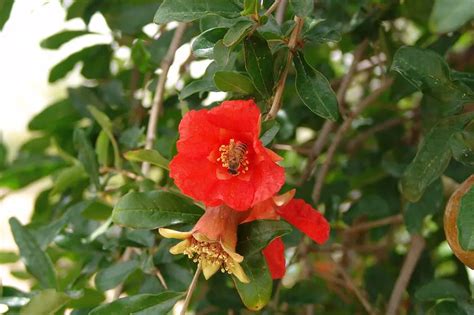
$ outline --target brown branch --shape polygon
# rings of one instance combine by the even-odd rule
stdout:
[[[376,90],[372,92],[357,105],[355,109],[347,118],[339,128],[336,133],[327,152],[326,160],[321,169],[317,175],[312,197],[315,204],[319,202],[321,192],[324,181],[333,159],[336,151],[339,145],[342,140],[343,136],[349,129],[353,120],[364,110],[370,105],[374,103],[382,93],[386,91],[390,87],[394,80],[390,78],[383,81],[380,87]]]
[[[166,54],[160,65],[161,71],[157,84],[150,114],[150,118],[148,123],[145,147],[145,149],[152,149],[155,142],[158,122],[158,117],[162,107],[166,81],[169,70],[173,62],[175,53],[179,46],[183,35],[187,25],[181,22],[177,27],[170,45]],[[151,165],[147,162],[142,163],[142,173],[146,176],[148,173]]]
[[[376,313],[371,305],[368,301],[365,295],[355,284],[353,280],[343,267],[333,259],[333,261],[335,265],[337,270],[341,275],[347,284],[348,286],[354,293],[363,306],[367,313],[371,315],[375,315]]]
[[[279,7],[281,0],[275,0],[271,6],[269,8],[264,14],[264,16],[269,16]]]
[[[407,286],[423,250],[425,246],[425,241],[422,236],[416,234],[412,236],[411,241],[410,248],[406,256],[401,270],[396,282],[390,298],[386,314],[389,315],[396,315],[404,292]]]
[[[288,73],[292,63],[294,50],[296,47],[300,33],[302,29],[304,21],[301,17],[295,16],[295,25],[290,37],[288,45],[289,51],[287,58],[287,62],[282,74],[279,80],[270,110],[266,116],[266,120],[270,120],[275,118],[281,106],[281,101],[283,94]]]
[[[396,214],[398,215],[391,216],[378,220],[376,220],[359,224],[351,227],[343,231],[347,234],[354,233],[369,230],[374,228],[392,224],[399,224],[403,222],[403,215],[401,214]]]
[[[346,150],[350,153],[355,152],[357,148],[371,136],[376,133],[392,128],[401,124],[406,120],[402,118],[394,118],[385,121],[370,128],[358,134],[355,138],[348,142],[346,146]]]
[[[186,294],[186,297],[181,310],[180,315],[185,315],[192,296],[196,287],[198,280],[202,270],[201,265],[202,264],[198,264],[197,268],[190,285]]]
[[[286,10],[287,4],[287,0],[281,0],[276,13],[275,16],[276,22],[277,20],[278,25],[280,25],[283,23],[284,17]]]
[[[335,123],[331,121],[326,121],[321,129],[320,133],[314,144],[306,166],[298,183],[300,186],[309,178],[314,169],[317,158],[324,148],[328,140],[329,133],[331,132],[335,125]],[[343,78],[338,88],[336,96],[341,114],[344,114],[345,108],[343,105],[346,93],[349,86],[356,71],[358,63],[361,60],[368,45],[368,40],[364,40],[356,49],[354,53],[354,57],[350,67],[347,73]]]

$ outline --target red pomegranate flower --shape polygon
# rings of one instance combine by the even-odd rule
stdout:
[[[241,282],[248,283],[249,279],[240,265],[244,257],[236,253],[237,235],[237,227],[246,213],[236,211],[224,205],[207,208],[205,212],[190,232],[182,232],[160,227],[159,232],[163,237],[179,239],[183,240],[169,250],[173,254],[185,254],[195,262],[199,263],[206,279],[208,279],[218,271],[234,274]]]
[[[282,218],[294,226],[299,230],[308,236],[314,241],[319,244],[325,243],[329,237],[330,228],[329,224],[322,214],[314,209],[302,199],[292,199],[296,191],[292,190],[282,195],[272,197],[254,206],[251,210],[249,216],[242,222],[248,222],[259,219],[278,219]],[[286,271],[286,266],[284,254],[284,245],[280,237],[272,241],[263,251],[266,260],[273,279],[278,279],[283,277]]]
[[[170,163],[170,175],[183,193],[210,206],[225,204],[238,211],[245,211],[257,203],[268,199],[280,189],[285,180],[284,169],[275,163],[282,159],[272,151],[264,147],[259,139],[260,127],[260,112],[253,100],[234,100],[224,102],[215,108],[188,112],[183,118],[179,126],[180,138],[177,143],[177,154]]]

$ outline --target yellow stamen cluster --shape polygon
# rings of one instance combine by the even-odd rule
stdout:
[[[245,174],[248,170],[249,162],[247,156],[247,147],[244,143],[237,142],[233,139],[230,139],[229,145],[222,145],[219,147],[220,157],[216,160],[221,163],[223,167],[228,169],[230,174],[237,175],[241,173]]]
[[[190,238],[191,244],[184,250],[184,254],[186,255],[195,262],[204,265],[209,265],[220,266],[221,272],[225,273],[232,274],[232,270],[235,265],[233,259],[225,252],[220,244],[215,242],[211,242],[199,241],[193,238]]]

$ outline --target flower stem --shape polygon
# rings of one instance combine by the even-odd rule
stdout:
[[[185,315],[187,309],[194,291],[196,287],[198,280],[200,274],[202,269],[200,264],[198,264],[197,269],[192,280],[188,290],[186,296],[183,306],[181,310],[180,315]]]

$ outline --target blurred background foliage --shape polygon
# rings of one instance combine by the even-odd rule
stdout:
[[[0,264],[11,263],[21,259],[26,269],[12,270],[13,276],[30,281],[32,289],[28,293],[7,285],[0,288],[0,304],[7,305],[10,314],[151,314],[167,314],[182,297],[192,279],[195,265],[187,259],[167,253],[172,241],[160,238],[154,229],[174,224],[185,230],[199,218],[202,209],[180,194],[168,176],[167,162],[176,153],[177,127],[185,111],[216,105],[223,93],[226,98],[254,98],[264,114],[270,112],[278,91],[282,89],[281,109],[275,120],[266,121],[262,127],[262,142],[282,156],[287,175],[284,191],[297,187],[297,194],[325,214],[332,227],[330,242],[322,246],[308,243],[297,230],[284,236],[289,271],[282,281],[258,281],[252,289],[269,295],[261,314],[474,314],[472,273],[452,253],[444,238],[443,209],[455,186],[472,174],[474,165],[472,124],[474,99],[474,2],[470,0],[384,0],[293,0],[287,1],[185,0],[80,0],[63,2],[68,18],[84,20],[84,30],[59,30],[42,41],[41,47],[54,50],[80,37],[95,35],[87,27],[93,15],[102,15],[110,29],[110,41],[78,50],[51,68],[49,83],[61,81],[74,69],[81,68],[82,85],[69,88],[66,98],[56,100],[31,120],[28,127],[35,135],[23,144],[12,160],[7,158],[8,147],[0,142],[0,186],[14,192],[42,178],[52,177],[52,185],[38,195],[29,224],[23,225],[13,217],[9,223],[20,253],[0,251]],[[246,309],[230,278],[220,274],[207,281],[200,281],[190,306],[195,314],[248,314]],[[178,46],[187,45],[189,54],[180,64],[178,83],[161,91]],[[157,106],[159,115],[156,139],[149,151],[138,151],[145,146],[150,107]],[[0,29],[7,21],[14,0],[1,0],[0,5]],[[413,273],[397,291],[395,283],[406,275],[406,257],[415,257]],[[140,162],[152,163],[150,171],[143,172]],[[142,210],[143,216],[130,214],[129,209]],[[192,76],[193,66],[204,70]],[[462,214],[472,219],[472,211]],[[466,230],[474,231],[474,221]]]

